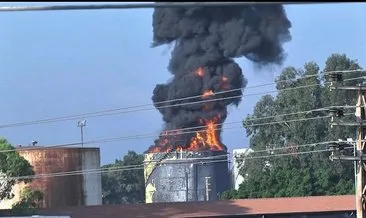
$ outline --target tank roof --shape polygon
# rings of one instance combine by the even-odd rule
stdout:
[[[75,147],[57,146],[33,146],[29,145],[27,146],[18,146],[14,149],[21,151],[25,151],[40,150],[56,150],[60,149],[75,150],[98,150],[101,148],[97,147]]]
[[[212,159],[223,159],[227,158],[229,153],[225,150],[221,151],[213,151],[207,150],[205,151],[177,151],[169,153],[149,153],[145,154],[145,162],[152,162],[164,160],[169,161],[169,160],[176,161],[191,161],[194,159],[198,159],[202,158],[206,159],[210,157],[212,157]]]

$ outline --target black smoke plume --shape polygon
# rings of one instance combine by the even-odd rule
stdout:
[[[173,43],[174,45],[168,69],[174,77],[168,84],[158,84],[154,89],[152,99],[155,106],[163,116],[165,124],[165,130],[170,130],[202,126],[202,120],[209,120],[220,115],[219,124],[223,123],[227,117],[227,105],[237,105],[241,102],[242,89],[247,83],[238,64],[234,62],[233,58],[246,57],[260,67],[270,64],[282,64],[284,58],[283,43],[290,40],[291,36],[289,30],[291,25],[281,4],[262,5],[179,8],[156,8],[153,14],[153,47]],[[161,136],[155,141],[155,145],[149,148],[149,152],[164,151],[170,146],[188,146],[195,133],[167,137]],[[204,99],[200,97],[183,100],[174,100],[194,96],[202,95],[205,91],[210,90],[214,92],[236,89],[235,91],[217,94]],[[219,98],[227,98],[229,99],[193,104],[186,103]],[[200,71],[204,73],[199,76],[196,71]],[[189,133],[198,129],[190,129]],[[203,144],[201,149],[207,149]],[[219,137],[221,131],[217,129]]]

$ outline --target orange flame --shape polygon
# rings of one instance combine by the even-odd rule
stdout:
[[[220,115],[210,120],[203,120],[205,121],[200,120],[200,122],[205,124],[205,128],[203,131],[199,132],[196,133],[194,138],[192,139],[190,144],[187,149],[192,151],[197,150],[224,150],[223,146],[220,142],[219,138],[217,134],[217,129],[221,128],[217,125],[220,119]]]
[[[156,146],[150,147],[149,151],[150,153],[165,152],[169,152],[174,149],[172,145],[174,141],[179,140],[180,135],[181,137],[182,131],[180,130],[168,130],[170,131],[165,131],[160,134],[160,138],[159,142]]]
[[[199,67],[195,72],[197,76],[202,77],[204,76],[204,71],[202,67]]]
[[[182,142],[179,141],[184,133],[182,130],[173,130],[165,131],[160,134],[159,141],[155,146],[151,147],[148,152],[152,153],[163,152],[169,152],[175,149],[175,151],[194,151],[207,150],[220,151],[226,149],[224,145],[220,142],[218,129],[220,129],[221,117],[219,114],[211,119],[207,120],[199,119],[200,126],[203,128],[189,130],[186,132],[193,132],[195,136],[190,139],[188,146],[185,144],[179,144]],[[220,89],[229,89],[228,78],[222,75],[220,83]],[[216,94],[211,90],[207,90],[203,92],[201,97],[204,99]],[[204,68],[200,67],[193,73],[202,78],[205,74]],[[202,111],[210,111],[212,108],[210,104],[205,103],[202,107]]]
[[[201,129],[192,129],[187,132],[192,132],[197,131],[194,136],[190,141],[189,145],[187,146],[184,145],[176,146],[176,151],[192,151],[209,150],[218,151],[226,149],[221,143],[218,136],[218,130],[220,126],[216,125],[220,123],[220,116],[217,116],[212,119],[208,120],[204,120],[200,119],[199,121],[203,128]],[[173,146],[170,144],[177,144],[173,142],[179,138],[183,132],[180,130],[172,130],[170,131],[166,131],[160,134],[161,139],[159,144],[149,149],[149,153],[165,152],[169,152],[173,150]]]
[[[204,92],[202,96],[202,98],[208,98],[206,97],[210,96],[214,95],[214,92],[211,90],[208,90]]]

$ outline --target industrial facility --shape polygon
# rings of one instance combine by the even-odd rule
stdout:
[[[219,193],[229,189],[230,183],[228,168],[227,151],[184,151],[183,150],[167,153],[145,153],[144,170],[146,189],[146,203],[173,202],[198,201],[204,201],[217,200]]]
[[[8,209],[19,200],[21,191],[26,187],[37,189],[44,193],[43,207],[58,207],[69,206],[92,205],[102,205],[102,194],[100,166],[100,152],[99,148],[71,147],[67,148],[63,147],[54,148],[38,147],[32,147],[30,148],[24,147],[22,148],[17,148],[17,152],[31,164],[35,173],[40,178],[35,178],[30,184],[19,183],[14,186],[12,191],[15,196],[9,200],[4,200],[0,202],[0,209]],[[63,172],[73,172],[72,175],[59,175]],[[88,173],[82,173],[82,171],[89,171]],[[50,176],[44,175],[49,173]]]

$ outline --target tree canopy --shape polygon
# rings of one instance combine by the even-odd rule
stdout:
[[[18,203],[17,201],[12,207],[12,214],[19,216],[22,215],[32,215],[36,210],[37,209],[42,207],[43,199],[43,193],[39,190],[33,189],[26,187],[21,193],[21,195]]]
[[[13,193],[11,192],[12,188],[15,184],[19,182],[23,182],[27,183],[31,181],[30,179],[10,179],[16,177],[29,176],[34,175],[33,167],[29,163],[29,162],[22,157],[16,152],[14,147],[4,139],[0,137],[0,171],[1,171],[0,175],[2,178],[0,190],[0,200],[5,199],[10,199],[13,197]]]
[[[356,131],[355,127],[335,126],[331,129],[329,117],[326,110],[312,111],[310,110],[333,106],[355,105],[357,95],[356,91],[334,90],[330,91],[326,72],[341,70],[355,70],[361,68],[356,60],[352,60],[343,54],[333,54],[326,60],[322,75],[319,65],[313,62],[306,63],[302,69],[291,67],[285,68],[276,81],[276,88],[278,92],[277,96],[265,95],[257,103],[252,114],[248,116],[244,122],[244,126],[250,139],[250,147],[254,152],[249,156],[267,156],[271,154],[285,154],[271,157],[246,159],[240,173],[245,178],[238,191],[232,190],[221,195],[223,199],[240,198],[283,197],[321,195],[349,194],[354,192],[354,173],[353,162],[343,161],[329,161],[330,152],[315,152],[326,148],[326,144],[318,144],[311,146],[300,146],[307,144],[339,140],[337,139],[356,138]],[[355,85],[363,82],[362,72],[343,73],[346,85]],[[341,119],[345,121],[354,121],[354,116],[347,116]],[[354,114],[354,109],[346,109],[345,114]],[[279,123],[268,125],[260,123],[270,123],[277,122]],[[311,112],[293,114],[302,111],[311,111]],[[269,116],[272,116],[268,119],[257,119]],[[292,114],[293,115],[281,116],[281,114]]]
[[[133,151],[128,151],[128,153],[124,156],[122,160],[115,160],[115,163],[105,165],[101,168],[105,169],[108,168],[112,172],[102,173],[102,180],[103,204],[120,204],[139,203],[143,203],[145,199],[145,190],[143,169],[139,170],[113,171],[113,168],[116,168],[134,165],[139,165],[143,164],[144,156]]]

